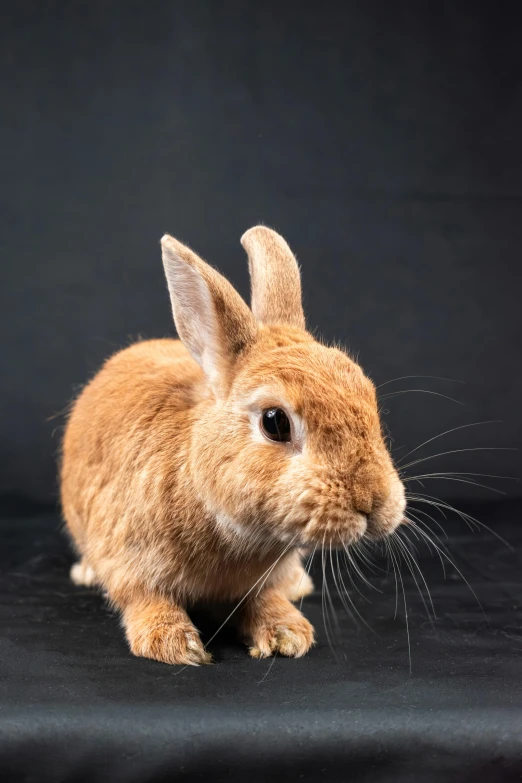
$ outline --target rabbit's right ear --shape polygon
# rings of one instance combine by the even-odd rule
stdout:
[[[193,357],[200,365],[208,377],[214,391],[218,395],[226,391],[229,370],[238,356],[256,340],[257,325],[249,308],[240,296],[225,278],[195,254],[192,250],[166,234],[161,241],[163,263],[171,300],[173,315],[178,335]]]
[[[261,225],[249,229],[241,238],[241,242],[248,255],[251,284],[252,299],[251,304],[254,315],[258,322],[264,324],[283,324],[305,329],[305,321],[302,304],[300,273],[296,259],[285,240],[276,232]]]

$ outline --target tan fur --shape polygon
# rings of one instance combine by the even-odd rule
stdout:
[[[299,547],[350,545],[364,535],[376,537],[390,533],[403,519],[405,493],[382,438],[374,387],[355,363],[342,351],[319,344],[304,329],[298,266],[285,241],[271,230],[256,226],[241,239],[249,255],[255,317],[226,279],[172,237],[162,239],[164,265],[177,329],[184,342],[162,339],[137,343],[111,357],[75,401],[65,434],[61,470],[61,494],[64,517],[81,560],[70,573],[75,583],[101,586],[121,613],[132,652],[170,663],[207,663],[210,659],[185,611],[193,601],[237,602],[249,595],[240,608],[240,626],[255,658],[278,652],[296,657],[305,653],[313,642],[313,629],[291,602],[314,589],[301,564]],[[269,442],[258,427],[262,409],[281,405],[291,416],[295,437],[292,444]]]
[[[305,321],[301,303],[301,285],[298,265],[286,241],[275,232],[263,226],[257,226],[244,233],[240,240],[248,255],[252,294],[252,312],[259,323],[268,324],[277,324],[282,323],[304,329]],[[270,264],[266,263],[266,258],[270,258]]]

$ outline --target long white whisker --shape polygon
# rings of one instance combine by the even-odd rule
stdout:
[[[400,380],[408,379],[412,379],[427,378],[452,382],[463,384],[465,383],[464,381],[437,376],[429,375],[406,375],[385,382],[377,386],[376,389],[382,388],[384,386],[396,382]]]
[[[386,553],[392,563],[393,570],[395,583],[395,600],[394,621],[397,617],[398,605],[398,583],[396,567],[395,561],[392,554],[389,539],[384,539]]]
[[[344,582],[339,562],[339,551],[336,549],[336,555],[338,572],[344,593],[344,595],[350,604],[356,614],[362,622],[372,633],[377,634],[366,621],[357,608]],[[357,621],[350,609],[342,598],[343,601],[343,605],[349,616],[356,622]]]
[[[518,451],[518,449],[514,447],[471,447],[469,448],[455,449],[426,456],[406,464],[400,466],[400,471],[405,470],[414,465],[442,456],[459,453],[475,451],[488,451],[493,450],[497,451],[501,450],[506,451]]]
[[[361,597],[366,602],[370,603],[370,599],[363,593],[355,581],[352,575],[352,570],[346,552],[343,547],[341,551],[341,555],[344,563],[345,569],[351,584],[354,589]]]
[[[384,569],[383,569],[375,563],[370,560],[370,556],[369,551],[365,547],[365,543],[362,538],[356,545],[352,546],[352,550],[354,554],[354,557],[360,557],[364,563],[372,572],[372,573],[376,574],[376,570],[382,572],[380,573],[385,573]]]
[[[447,540],[448,539],[448,535],[441,523],[437,520],[432,515],[425,511],[421,509],[416,508],[414,509],[415,515],[420,514],[430,519],[440,530]],[[410,504],[408,507],[408,513],[413,514],[412,509]],[[416,515],[415,518],[418,522],[418,518]]]
[[[484,421],[471,423],[452,428],[445,431],[425,441],[421,444],[403,455],[399,461],[400,462],[405,459],[412,454],[431,442],[446,435],[451,433],[465,428],[484,425],[496,423],[503,423],[499,420],[490,420]]]
[[[328,643],[335,659],[337,659],[337,655],[331,639],[330,619],[328,613],[326,594],[327,588],[326,574],[325,557],[325,547],[326,531],[323,536],[323,543],[321,552],[322,572],[323,577],[322,584],[322,596],[321,594],[322,605],[323,621]]]
[[[430,394],[444,398],[463,406],[464,403],[449,396],[438,392],[422,389],[408,389],[406,390],[402,390],[381,395],[379,399],[382,400],[402,395],[408,393],[425,393]]]
[[[402,589],[405,614],[405,618],[408,648],[409,670],[411,676],[412,670],[411,643],[410,637],[409,624],[408,611],[405,588],[400,569],[397,563],[397,574],[401,584]],[[393,547],[395,532],[389,539],[391,556],[395,561],[395,556],[393,553]]]
[[[467,513],[462,511],[435,497],[430,495],[417,495],[413,496],[409,496],[414,502],[423,503],[430,505],[436,508],[445,516],[444,509],[456,514],[471,527],[473,522],[478,528],[482,528],[490,533],[495,537],[509,549],[515,551],[513,546],[497,532],[479,520]],[[421,513],[421,509],[414,509],[418,512]]]
[[[339,623],[335,606],[333,602],[329,586],[325,576],[326,593],[328,602],[331,609],[333,618],[334,632],[338,631]],[[333,566],[331,556],[331,541],[329,545],[329,550],[324,550],[325,560],[325,575],[327,571],[328,563],[330,561],[330,566],[333,574]],[[327,556],[329,552],[329,561]]]
[[[413,578],[426,612],[427,616],[432,627],[434,629],[433,621],[432,617],[435,618],[436,614],[431,594],[423,573],[418,563],[409,550],[405,542],[400,535],[401,530],[397,530],[397,534],[396,541],[398,546],[402,551],[411,574]],[[431,614],[425,599],[420,586],[415,575],[414,569],[418,572],[427,593],[431,609]]]
[[[435,471],[435,472],[412,477],[407,476],[406,478],[412,478],[416,479],[421,478],[421,479],[433,476],[439,477],[440,476],[453,476],[453,475],[461,477],[474,476],[507,480],[519,481],[519,477],[515,476],[509,476],[493,474],[486,474],[477,472],[461,471]]]
[[[421,479],[427,480],[428,479],[437,479],[449,481],[454,481],[471,485],[486,489],[505,496],[506,492],[482,483],[473,481],[469,479],[462,478],[445,474],[427,474],[422,476],[408,477],[404,477],[402,480],[405,484],[412,481],[418,481]],[[499,476],[494,478],[500,478]]]
[[[468,581],[452,559],[448,556],[444,549],[438,546],[433,540],[424,530],[417,526],[413,520],[409,520],[411,525],[417,528],[418,532],[430,542],[450,564],[460,576],[470,590],[482,612],[482,613],[487,623],[488,620],[481,603],[478,598],[475,592]]]
[[[333,565],[331,545],[330,546],[330,555],[334,582],[338,595],[345,610],[349,617],[356,622],[357,622],[347,602],[347,595],[349,598],[349,594],[344,584],[340,567],[338,550],[335,549],[337,570],[334,569]]]
[[[356,562],[352,557],[348,547],[343,543],[343,547],[347,557],[350,564],[353,568],[362,581],[372,589],[378,592],[383,592],[378,588],[372,584],[362,572],[358,566]]]
[[[426,522],[415,516],[410,509],[409,514],[413,516],[415,521],[415,528],[412,520],[408,517],[409,526],[409,530],[414,531],[414,528],[417,533],[422,533],[417,526],[418,525],[424,530],[433,535],[439,543],[440,547],[447,553],[450,554],[448,549],[437,534],[433,532]],[[430,554],[436,554],[440,561],[444,578],[445,580],[447,576],[446,569],[446,565],[440,553],[437,549],[432,549],[432,545],[425,538],[421,538],[428,548]]]

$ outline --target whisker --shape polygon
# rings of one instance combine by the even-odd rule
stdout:
[[[345,610],[350,617],[351,613],[345,604],[345,597],[344,592],[340,588],[338,580],[338,574],[335,570],[333,566],[333,562],[331,542],[330,541],[329,549],[330,561],[335,587],[337,591],[338,595]],[[339,572],[339,562],[337,557],[337,569]]]
[[[444,506],[437,502],[429,501],[421,497],[420,497],[413,502],[426,503],[431,505],[441,511],[441,513],[444,513]],[[468,518],[463,512],[460,512],[456,509],[453,510],[457,513],[466,524],[472,532],[476,532],[473,526],[472,522],[472,518]],[[420,509],[415,509],[418,513],[422,513]],[[411,507],[409,511],[411,514]],[[441,525],[438,526],[443,529]],[[415,518],[418,520],[418,517]]]
[[[414,465],[442,456],[464,452],[479,451],[501,450],[506,451],[518,451],[518,449],[514,447],[474,447],[470,448],[466,448],[450,450],[427,456],[413,461],[405,465],[400,465],[400,471],[405,470]]]
[[[414,534],[418,542],[420,539],[419,537],[414,530],[410,531]],[[415,546],[411,541],[409,541],[410,545],[414,547],[416,553],[418,556],[418,551]],[[408,520],[407,516],[404,516],[404,519]]]
[[[427,523],[417,517],[410,508],[408,513],[409,513],[420,526],[427,528],[429,532],[433,532],[433,534],[437,539],[442,547],[445,548],[445,547],[439,536],[428,527]],[[446,579],[446,573],[444,560],[440,556],[436,549],[432,550],[431,544],[424,539],[422,539],[423,543],[426,544],[430,554],[435,554],[439,557],[444,576]],[[420,540],[420,536],[416,535],[419,533],[418,528],[414,528],[412,521],[409,517],[405,517],[405,518],[409,524],[409,530],[413,533],[415,533],[417,539]]]
[[[345,597],[349,602],[354,611],[364,625],[373,633],[377,635],[375,631],[368,623],[358,610],[344,582],[339,562],[339,551],[336,549],[336,559],[339,578],[342,585],[344,596],[340,593],[341,599],[346,612],[357,625],[357,621],[352,612],[343,599]],[[339,587],[337,587],[338,591],[339,593]]]
[[[344,548],[341,550],[341,554],[344,563],[345,569],[351,584],[354,589],[361,597],[366,602],[370,603],[370,599],[365,595],[355,582],[351,572],[352,570],[351,566]]]
[[[400,380],[408,379],[412,379],[427,378],[452,382],[463,384],[465,383],[464,381],[437,376],[429,375],[406,375],[385,382],[377,386],[376,385],[376,389],[382,388],[384,386],[396,382]]]
[[[332,552],[330,543],[330,556],[335,587],[344,609],[350,618],[357,624],[357,621],[352,612],[347,602],[347,597],[350,601],[348,591],[345,586],[340,567],[338,550],[335,550],[336,558],[337,571],[334,570],[333,565]]]
[[[433,516],[427,512],[421,509],[415,508],[415,514],[420,514],[427,517],[439,528],[441,532],[447,540],[449,538],[447,533],[441,523]],[[408,508],[408,513],[412,513],[411,505]],[[414,518],[418,519],[417,517]]]
[[[446,544],[432,529],[425,520],[421,520],[410,508],[408,512],[414,519],[407,518],[409,523],[409,529],[411,530],[415,527],[422,536],[422,531],[426,532],[436,540],[438,547],[449,557],[451,557],[451,552]],[[435,546],[430,537],[430,541],[429,542],[424,535],[423,538],[431,552],[431,545]],[[443,569],[444,575],[446,577],[445,565],[443,560],[440,556],[440,552],[435,550],[441,560],[441,564]],[[454,563],[450,561],[453,567],[456,567]]]
[[[437,549],[440,553],[450,564],[464,581],[474,597],[487,623],[488,621],[487,617],[481,603],[478,598],[475,592],[468,581],[452,559],[448,555],[443,548],[439,547],[433,540],[424,530],[417,526],[413,520],[409,520],[411,525],[417,528],[418,532]]]
[[[366,567],[370,569],[371,572],[377,575],[376,571],[380,571],[382,573],[386,573],[382,568],[375,563],[370,560],[370,556],[366,547],[364,539],[359,539],[361,540],[351,547],[355,557],[360,557],[363,561]]]
[[[337,661],[337,654],[331,640],[331,634],[330,621],[326,599],[327,584],[325,562],[325,545],[326,531],[323,537],[323,543],[321,552],[322,574],[323,577],[322,582],[322,589],[321,598],[322,606],[323,622],[328,643],[334,657]]]
[[[458,509],[443,501],[431,495],[417,495],[412,498],[414,502],[425,503],[436,507],[445,517],[444,509],[456,514],[472,528],[472,523],[476,524],[478,528],[481,528],[492,534],[495,537],[509,549],[515,551],[514,547],[510,543],[494,530],[482,522],[471,515]],[[417,512],[422,513],[420,509],[415,509]]]
[[[400,569],[397,563],[397,572],[402,588],[405,617],[408,649],[409,671],[411,676],[412,670],[411,643],[410,637],[409,624],[408,611],[405,588]],[[393,546],[396,530],[389,538],[391,556],[395,561],[395,556],[393,553]]]
[[[353,568],[361,580],[372,589],[378,592],[382,592],[381,590],[371,583],[359,568],[356,562],[352,557],[348,547],[343,542],[343,548],[350,564]]]
[[[444,398],[463,406],[464,403],[449,396],[438,392],[422,389],[408,389],[389,393],[380,396],[380,400],[388,399],[392,397],[399,396],[408,393],[425,393],[430,394]]]
[[[396,567],[395,561],[392,555],[390,543],[388,539],[384,539],[386,554],[392,563],[393,570],[395,583],[395,600],[394,621],[397,617],[398,605],[398,583]]]
[[[407,564],[420,596],[426,612],[428,619],[433,630],[435,630],[433,619],[436,615],[432,597],[423,573],[417,561],[408,549],[406,543],[400,536],[401,531],[397,529],[397,535],[396,540],[398,547],[402,550]],[[426,590],[431,608],[431,614],[425,599],[420,586],[415,575],[414,568],[416,569]]]
[[[411,493],[406,492],[405,497],[407,501],[417,501],[418,498],[420,503],[421,497],[424,501],[425,498],[432,498],[434,501],[439,499],[434,496],[423,494]],[[444,511],[443,507],[438,509],[444,518],[447,519],[447,516]],[[429,502],[428,500],[423,502]]]
[[[325,582],[326,594],[329,605],[332,612],[334,629],[334,633],[338,631],[339,627],[339,623],[336,610],[335,605],[332,598],[326,575],[328,568],[328,562],[330,563],[330,568],[333,574],[333,568],[331,558],[331,543],[330,541],[329,550],[323,549],[325,560]],[[328,552],[330,556],[330,560],[328,561]]]
[[[329,555],[330,567],[334,581],[335,587],[339,595],[339,589],[337,583],[337,579],[333,564],[332,553],[332,546],[330,540],[329,547]],[[338,630],[339,626],[337,615],[332,601],[332,610],[335,618],[336,626]]]
[[[503,423],[499,420],[489,420],[487,421],[475,422],[463,425],[458,426],[447,430],[437,435],[432,437],[413,449],[411,450],[401,457],[401,461],[431,442],[439,438],[451,433],[465,428],[490,424],[497,423]]]
[[[409,513],[414,517],[415,522],[408,518],[409,528],[413,533],[414,526],[419,525],[424,530],[433,535],[439,543],[440,548],[450,555],[450,552],[444,543],[437,534],[433,532],[426,522],[415,516],[410,509]],[[432,544],[423,537],[423,541],[427,547],[431,555],[436,554],[440,561],[444,579],[447,579],[446,565],[440,553],[437,549],[432,549]],[[415,528],[418,533],[422,532],[416,527]]]
[[[472,485],[489,490],[498,494],[506,495],[506,492],[482,483],[460,477],[460,474],[453,476],[441,473],[440,474],[434,473],[420,476],[410,477],[404,477],[402,480],[405,484],[412,481],[419,481],[419,479],[436,479],[459,482]],[[499,476],[494,478],[500,478]]]
[[[406,477],[409,478],[425,478],[433,476],[439,477],[440,476],[453,476],[453,475],[461,477],[474,476],[507,480],[519,481],[519,477],[515,476],[510,476],[491,474],[487,474],[475,472],[461,471],[437,471],[435,472],[413,477]]]

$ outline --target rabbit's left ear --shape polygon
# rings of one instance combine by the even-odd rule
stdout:
[[[161,240],[163,262],[170,295],[174,320],[180,338],[193,357],[203,369],[216,396],[226,393],[230,379],[230,373],[238,357],[255,342],[258,328],[250,309],[228,281],[190,249],[169,235],[165,235]]]
[[[305,321],[302,304],[301,285],[299,268],[296,260],[286,241],[276,232],[263,226],[257,226],[248,230],[241,238],[241,242],[248,255],[251,284],[251,307],[256,320],[263,324],[283,324],[305,329]]]

